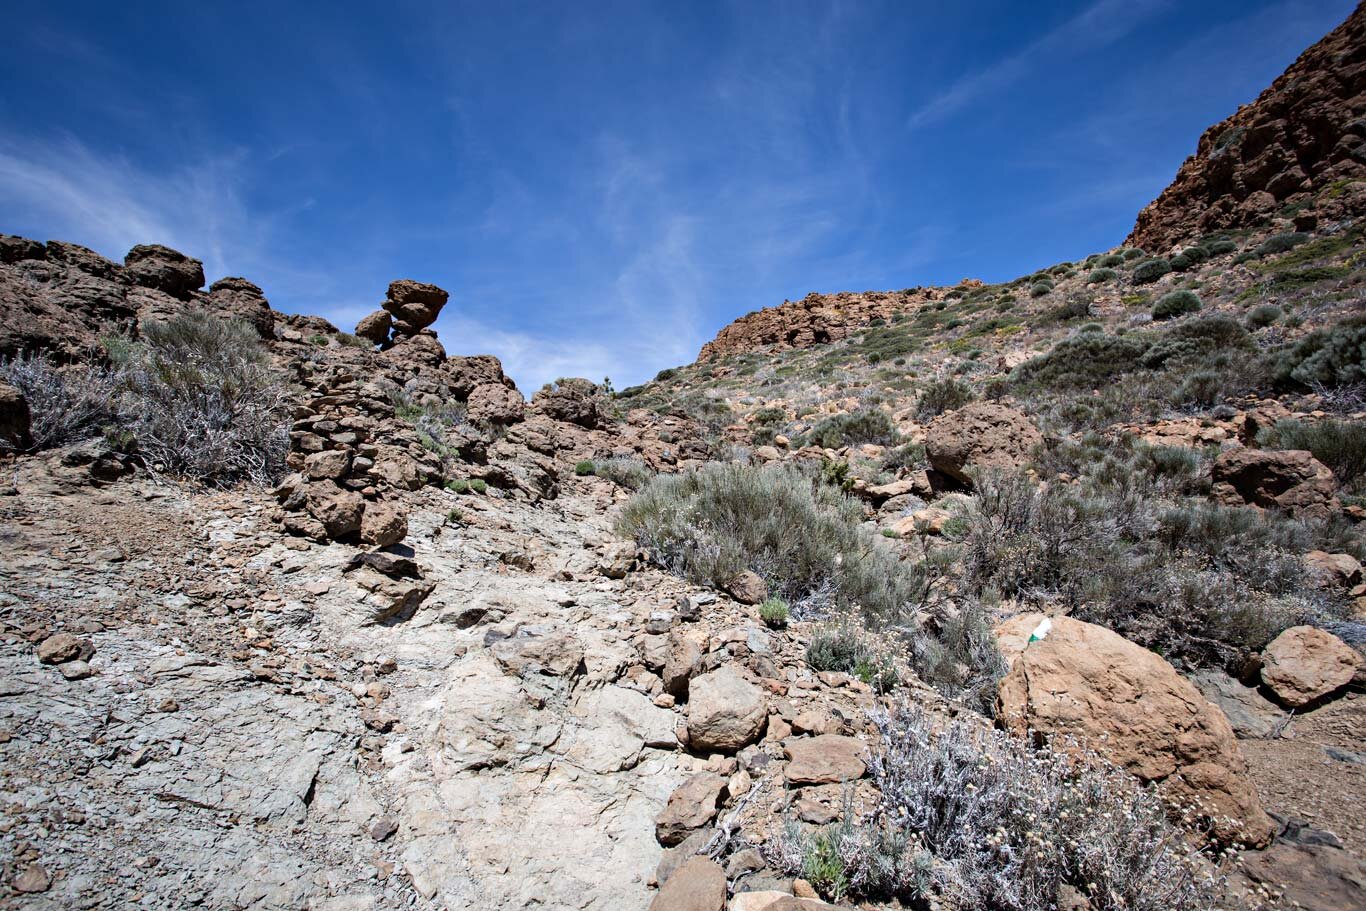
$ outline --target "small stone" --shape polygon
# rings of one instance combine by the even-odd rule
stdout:
[[[172,713],[178,711],[179,705],[174,698],[167,697],[158,704],[156,711],[164,713]]]
[[[71,681],[79,680],[87,678],[93,675],[94,671],[88,663],[82,660],[75,660],[58,665],[58,669],[61,674],[66,680]]]
[[[379,818],[370,828],[369,833],[374,840],[380,842],[386,841],[397,831],[398,827],[397,822],[388,816]]]
[[[45,892],[51,887],[51,877],[43,866],[37,863],[33,863],[26,866],[12,881],[13,888],[20,893],[32,894]]]
[[[70,633],[60,632],[48,637],[39,645],[37,654],[40,662],[44,664],[57,664],[94,656],[94,645],[87,639],[82,639]]]
[[[726,592],[739,603],[749,605],[757,604],[765,600],[768,594],[767,586],[763,579],[751,571],[743,571],[731,579],[726,586]]]

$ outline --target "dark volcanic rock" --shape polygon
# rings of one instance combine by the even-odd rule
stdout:
[[[193,292],[203,287],[205,280],[202,262],[160,244],[134,246],[125,257],[124,267],[127,273],[137,284],[159,290],[179,299],[188,299]]]

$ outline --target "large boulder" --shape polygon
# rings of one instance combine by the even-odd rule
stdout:
[[[216,281],[209,287],[208,308],[224,315],[244,321],[251,325],[262,339],[269,340],[274,338],[275,315],[263,293],[261,288],[248,280],[240,277],[226,277]]]
[[[393,316],[396,332],[405,335],[413,335],[434,323],[449,298],[449,293],[433,284],[404,279],[395,281],[389,285],[387,298],[381,306]]]
[[[477,387],[470,393],[467,403],[467,417],[471,422],[499,425],[513,424],[525,418],[525,401],[519,391],[499,383],[487,383]]]
[[[1246,766],[1227,718],[1161,657],[1104,628],[1065,617],[1052,618],[1048,629],[1041,614],[1024,614],[1005,622],[998,630],[998,642],[1011,668],[998,686],[999,716],[1005,727],[1021,735],[1033,732],[1061,744],[1066,738],[1095,751],[1144,782],[1158,783],[1170,801],[1198,805],[1217,841],[1259,846],[1269,842],[1273,828],[1246,773]]]
[[[732,753],[757,740],[764,727],[768,712],[767,700],[761,690],[729,665],[692,679],[689,686],[687,726],[690,747],[696,752]]]
[[[153,244],[135,246],[125,255],[124,266],[125,272],[136,284],[162,291],[176,298],[188,299],[193,292],[203,287],[205,280],[202,262],[165,246]]]
[[[21,392],[13,386],[0,381],[0,449],[25,450],[32,444],[31,431],[31,416],[27,401]]]
[[[1029,418],[1017,410],[992,402],[975,402],[936,417],[926,429],[925,443],[927,456],[936,470],[962,483],[970,483],[967,469],[1013,470],[1022,467],[1044,438]]]
[[[385,344],[389,339],[393,323],[392,316],[388,311],[381,309],[370,314],[360,320],[355,329],[355,335],[375,344]]]
[[[1261,680],[1282,704],[1296,708],[1313,703],[1330,695],[1349,684],[1356,673],[1360,659],[1356,651],[1331,633],[1309,626],[1297,626],[1284,631],[1263,650]]]
[[[382,353],[383,359],[393,364],[409,368],[420,367],[439,367],[446,358],[446,351],[433,332],[423,331],[413,335],[400,335],[395,337],[392,347]]]
[[[453,356],[443,364],[442,371],[444,381],[454,396],[460,399],[467,399],[477,387],[485,385],[501,385],[515,389],[515,384],[504,374],[500,360],[492,355]]]
[[[605,401],[598,386],[587,379],[579,378],[569,378],[560,380],[537,391],[533,397],[533,406],[552,419],[578,425],[590,430],[599,428],[610,421]]]
[[[1336,506],[1334,477],[1332,471],[1306,451],[1239,448],[1222,452],[1212,466],[1212,496],[1223,504],[1235,506],[1249,504],[1265,508],[1274,508],[1312,518],[1327,516]]]

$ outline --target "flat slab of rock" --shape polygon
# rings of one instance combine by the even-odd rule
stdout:
[[[1292,707],[1304,706],[1330,695],[1350,683],[1357,671],[1359,658],[1355,650],[1330,633],[1310,626],[1298,626],[1286,630],[1268,645],[1263,653],[1262,681],[1283,704]]]
[[[726,899],[726,877],[721,867],[707,857],[698,856],[690,859],[677,870],[662,887],[649,906],[650,911],[723,911]]]
[[[832,734],[824,734],[813,737],[790,739],[785,745],[785,751],[790,761],[784,769],[784,777],[790,785],[822,785],[857,780],[866,773],[866,766],[862,757],[867,753],[864,744],[856,738]]]

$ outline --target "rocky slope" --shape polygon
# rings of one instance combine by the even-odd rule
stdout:
[[[1358,182],[1366,173],[1366,6],[1360,5],[1345,22],[1304,53],[1254,101],[1202,134],[1195,154],[1182,165],[1173,183],[1140,213],[1127,243],[1159,254],[1213,232],[1257,225],[1278,212],[1290,210],[1299,229],[1366,213],[1366,192]]]
[[[995,285],[812,296],[737,319],[689,365],[614,396],[585,380],[565,380],[525,398],[491,354],[448,355],[432,328],[450,295],[422,281],[398,279],[351,335],[317,318],[277,313],[252,281],[230,276],[207,286],[200,262],[163,246],[137,246],[118,264],[76,245],[0,235],[0,367],[37,362],[52,384],[149,342],[148,325],[190,313],[248,324],[284,403],[274,489],[255,482],[219,489],[182,480],[116,431],[47,446],[34,437],[51,390],[0,388],[0,852],[6,901],[37,908],[500,908],[794,911],[846,906],[849,887],[827,856],[791,852],[790,835],[896,822],[885,713],[910,709],[981,744],[1012,730],[1069,751],[1080,743],[1165,800],[1156,812],[1190,824],[1197,872],[1227,875],[1222,907],[1363,907],[1366,588],[1366,475],[1343,453],[1366,420],[1355,371],[1366,270],[1351,159],[1361,63],[1360,10],[1236,119],[1234,183],[1218,183],[1198,155],[1139,223],[1151,252],[1218,226],[1237,228],[1158,262],[1127,247]],[[665,570],[651,540],[624,540],[615,521],[639,482],[714,462],[791,465],[805,487],[848,493],[853,527],[930,580],[913,616],[874,632],[825,621],[817,605],[793,603],[790,622],[764,617],[770,567],[757,563],[720,585],[694,585]],[[977,610],[995,624],[996,651],[943,661],[932,680],[916,648],[943,642]],[[1095,883],[1051,884],[1039,904],[1081,911],[1114,906]],[[812,646],[869,634],[888,650],[821,670]],[[1305,171],[1285,210],[1241,206],[1285,172],[1287,154]],[[941,859],[916,859],[934,874],[922,905],[967,911]],[[1281,446],[1285,423],[1343,428],[1337,449]]]

